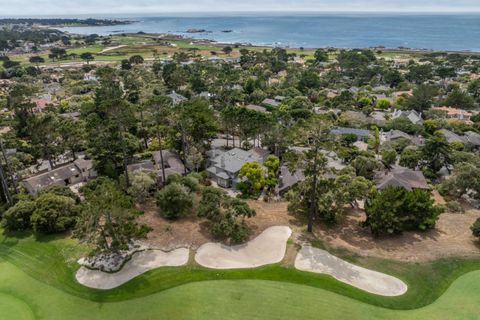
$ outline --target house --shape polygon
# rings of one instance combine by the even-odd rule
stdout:
[[[421,114],[414,110],[405,111],[403,110],[397,110],[392,113],[391,118],[391,119],[404,118],[408,119],[411,123],[416,124],[422,124],[423,120]]]
[[[259,112],[264,113],[268,113],[267,109],[264,107],[256,105],[250,104],[245,107],[246,108],[250,110]]]
[[[425,143],[425,139],[421,136],[412,136],[402,131],[395,129],[387,132],[382,132],[381,137],[382,144],[383,143],[390,141],[395,141],[401,139],[406,139],[410,141],[414,144],[418,146],[423,146]]]
[[[149,160],[146,160],[139,163],[137,163],[131,164],[127,166],[127,170],[130,172],[147,171],[152,172],[156,169],[154,164],[153,161]]]
[[[187,98],[182,95],[175,92],[176,91],[171,91],[173,92],[167,95],[167,97],[169,97],[174,105],[180,104],[180,103],[185,101],[188,100]]]
[[[215,97],[215,94],[210,93],[206,91],[204,91],[202,92],[197,96],[205,98],[208,100],[209,100],[214,97]]]
[[[268,107],[277,107],[282,103],[285,98],[286,97],[280,96],[276,96],[272,99],[270,99],[268,98],[262,101],[262,105],[264,105]]]
[[[175,152],[167,150],[162,150],[162,154],[160,154],[160,151],[154,151],[152,154],[154,160],[155,168],[158,172],[160,178],[160,182],[163,183],[162,164],[162,156],[163,158],[163,166],[165,173],[167,179],[170,175],[174,175],[176,174],[180,175],[184,175],[186,170],[184,165],[179,155]]]
[[[472,131],[469,131],[464,134],[464,139],[470,144],[476,147],[480,147],[480,134],[477,133]]]
[[[470,118],[474,115],[472,113],[464,110],[450,107],[444,107],[433,107],[432,110],[434,110],[441,111],[446,113],[446,118],[449,119],[454,119],[464,121],[467,123],[473,123]]]
[[[95,71],[93,70],[89,72],[84,74],[84,81],[98,81],[98,79],[95,74]]]
[[[458,135],[453,132],[446,129],[442,129],[438,131],[441,132],[446,139],[448,143],[465,143],[467,142],[465,138],[462,136]]]
[[[69,112],[71,113],[67,113],[59,114],[59,116],[66,119],[67,118],[74,120],[79,120],[81,115],[81,113],[79,112]]]
[[[251,150],[247,151],[237,148],[228,151],[222,152],[218,150],[212,155],[215,157],[210,160],[210,166],[206,169],[211,179],[215,181],[220,186],[226,188],[234,187],[238,182],[238,175],[240,170],[245,163],[254,162],[263,163],[268,155],[267,151],[260,148],[255,148]]]
[[[400,187],[404,188],[408,190],[419,189],[423,189],[427,190],[430,189],[426,180],[422,172],[420,171],[415,171],[408,168],[400,167],[398,166],[388,171],[380,171],[376,172],[375,179],[376,185],[379,190],[387,189],[385,188],[390,187]]]
[[[35,194],[51,186],[57,185],[62,186],[71,186],[82,182],[86,182],[98,176],[93,167],[93,162],[90,160],[78,159],[73,162],[54,169],[50,171],[33,176],[23,180],[22,183],[30,194]]]
[[[351,128],[343,127],[336,127],[330,131],[330,134],[333,135],[338,136],[349,135],[351,134],[357,136],[357,139],[363,141],[367,141],[371,136],[370,131],[362,129]]]
[[[280,170],[279,183],[277,192],[282,196],[289,190],[298,183],[304,180],[305,176],[303,170],[297,170],[293,173],[290,171],[286,165],[281,165]]]
[[[30,101],[35,104],[35,107],[33,109],[34,112],[42,112],[51,102],[52,101],[44,98],[34,98]]]
[[[386,117],[386,113],[384,112],[379,111],[375,111],[370,114],[369,118],[371,121],[373,123],[381,126],[385,124],[387,120]]]

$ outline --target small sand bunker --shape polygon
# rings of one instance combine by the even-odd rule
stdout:
[[[285,254],[287,241],[291,235],[292,231],[289,227],[283,226],[275,226],[267,229],[254,239],[245,244],[234,246],[228,246],[218,243],[206,243],[199,248],[195,256],[195,261],[204,267],[220,269],[253,268],[269,264],[278,263],[283,259]]]
[[[135,253],[132,257],[123,267],[120,271],[113,273],[108,273],[97,270],[92,270],[85,267],[82,267],[77,271],[76,276],[77,281],[83,285],[91,288],[100,289],[110,289],[115,288],[144,273],[150,270],[166,266],[181,266],[187,264],[189,257],[189,249],[185,248],[181,248],[170,252],[166,252],[158,250],[147,250]]]
[[[374,294],[385,296],[398,296],[404,294],[408,289],[406,284],[397,278],[381,273],[354,265],[332,255],[326,251],[308,246],[306,246],[301,249],[296,258],[295,267],[300,270],[317,273],[322,273],[330,275],[340,281]]]

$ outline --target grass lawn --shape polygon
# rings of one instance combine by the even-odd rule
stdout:
[[[378,259],[367,259],[344,255],[349,261],[397,276],[409,284],[409,291],[403,296],[391,298],[372,295],[339,282],[327,276],[302,272],[280,265],[273,265],[251,270],[209,270],[193,264],[179,268],[161,268],[147,273],[118,288],[107,291],[89,289],[77,283],[73,275],[77,267],[76,260],[87,252],[86,248],[65,237],[49,237],[36,239],[30,235],[5,236],[0,234],[0,319],[57,319],[79,319],[87,317],[98,319],[148,319],[160,315],[165,319],[225,319],[227,313],[229,319],[276,319],[317,318],[321,314],[323,319],[475,319],[480,312],[480,271],[469,272],[480,269],[480,261],[450,259],[420,264],[401,263]],[[392,309],[416,309],[412,310],[396,310]]]
[[[69,294],[30,277],[8,262],[0,260],[0,319],[14,320],[19,319],[135,319],[270,319],[477,319],[480,312],[480,271],[467,274],[456,280],[452,286],[439,300],[424,308],[407,311],[396,311],[378,307],[325,290],[304,285],[261,280],[231,280],[195,282],[152,294],[141,298],[109,303],[95,302]],[[146,281],[151,287],[156,285],[147,278]]]

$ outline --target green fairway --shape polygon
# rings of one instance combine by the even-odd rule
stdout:
[[[105,303],[94,302],[73,296],[31,278],[10,263],[0,261],[0,290],[5,293],[0,295],[0,319],[14,320],[19,319],[32,319],[32,311],[37,319],[206,319],[373,319],[477,319],[480,312],[480,271],[469,273],[456,280],[450,289],[438,300],[425,308],[408,311],[395,311],[366,304],[325,290],[302,285],[259,280],[217,281],[196,282],[140,298],[121,302]]]
[[[80,319],[84,318],[105,319],[156,319],[160,316],[164,319],[276,319],[317,318],[320,313],[323,319],[475,319],[480,312],[480,270],[480,261],[457,259],[441,260],[433,263],[411,264],[377,259],[342,256],[358,264],[397,276],[409,284],[409,291],[403,296],[390,298],[372,295],[339,282],[327,276],[301,272],[290,267],[275,265],[249,270],[209,270],[193,264],[179,268],[161,268],[147,273],[114,290],[105,291],[93,290],[82,286],[75,281],[76,260],[89,250],[74,241],[61,236],[36,238],[31,235],[4,236],[0,232],[0,319]]]

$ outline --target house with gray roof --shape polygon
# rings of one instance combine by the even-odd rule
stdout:
[[[250,110],[259,112],[264,113],[268,113],[267,109],[264,107],[256,105],[250,104],[245,107],[245,108]]]
[[[427,190],[430,189],[426,180],[422,172],[420,171],[416,171],[403,167],[397,166],[392,169],[387,171],[380,171],[376,172],[375,179],[376,185],[379,190],[385,189],[389,187],[399,187],[404,188],[408,190],[419,189],[423,189]]]
[[[297,184],[305,179],[304,171],[299,169],[292,173],[288,168],[286,165],[281,165],[280,170],[279,183],[277,192],[282,196],[289,190]]]
[[[261,164],[265,161],[268,155],[268,151],[258,148],[247,151],[239,148],[235,148],[231,150],[222,152],[218,150],[213,154],[214,158],[210,159],[207,171],[211,179],[215,181],[220,186],[226,188],[234,187],[239,181],[238,175],[240,170],[245,163],[252,162],[257,162]]]
[[[280,96],[276,96],[272,99],[268,98],[263,100],[262,103],[262,105],[269,107],[277,107],[282,103],[285,98],[286,97]]]
[[[340,136],[347,135],[351,134],[357,136],[357,139],[363,141],[367,141],[371,136],[370,131],[362,129],[351,128],[343,127],[336,127],[330,131],[330,134],[336,136]]]
[[[418,146],[423,146],[425,143],[425,139],[421,136],[412,136],[402,131],[394,129],[390,131],[386,132],[382,132],[381,137],[381,142],[384,143],[390,141],[396,141],[400,139],[406,139],[410,141],[414,144]]]
[[[158,175],[161,183],[163,183],[162,164],[162,158],[163,156],[163,166],[165,173],[167,179],[170,175],[174,175],[176,174],[180,175],[184,175],[186,170],[184,165],[179,155],[175,152],[167,150],[162,150],[162,154],[161,156],[160,151],[154,151],[152,154],[154,160],[155,168],[158,172]]]
[[[171,91],[173,92],[167,95],[167,97],[169,97],[174,105],[180,104],[180,103],[188,100],[187,98],[182,95],[175,92],[175,91]]]
[[[469,131],[464,134],[464,138],[468,141],[468,143],[476,147],[480,147],[480,134],[477,133],[472,131]]]
[[[467,142],[465,138],[453,132],[446,129],[442,129],[438,131],[441,132],[448,142],[449,143],[465,143]]]
[[[264,105],[268,107],[277,107],[282,103],[277,101],[276,100],[268,98],[267,98],[262,101],[262,105]]]
[[[78,159],[73,162],[59,167],[47,172],[41,173],[30,177],[23,180],[22,183],[29,193],[33,195],[51,186],[72,186],[82,182],[86,182],[96,177],[97,174],[93,167],[93,162],[90,160]]]
[[[411,123],[416,124],[422,124],[423,120],[421,114],[414,110],[407,110],[409,111],[401,110],[397,110],[392,113],[391,118],[391,119],[404,118],[408,119]]]

